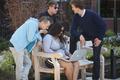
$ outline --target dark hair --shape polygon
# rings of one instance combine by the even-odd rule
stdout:
[[[57,1],[54,0],[50,0],[47,4],[48,8],[49,6],[58,5]]]
[[[48,16],[43,16],[39,18],[40,23],[42,21],[46,22],[50,21],[51,24],[53,24],[53,20]]]
[[[50,27],[51,27],[49,31],[49,35],[50,34],[55,37],[57,37],[61,40],[59,41],[63,43],[65,42],[64,36],[63,38],[64,32],[65,31],[61,29],[64,28],[63,25],[57,22],[57,23],[52,24]],[[60,32],[63,31],[62,33]],[[59,36],[59,34],[60,34],[60,35]]]
[[[78,8],[83,9],[85,8],[84,0],[71,0],[70,3],[72,5],[73,5]]]

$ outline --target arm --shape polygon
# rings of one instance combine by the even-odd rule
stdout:
[[[83,35],[82,35],[80,31],[78,33],[78,29],[77,31],[80,21],[79,23],[80,19],[79,18],[80,16],[76,14],[73,19],[71,30],[71,35],[79,39],[81,44],[81,46],[85,44],[85,39]]]
[[[77,31],[79,22],[79,19],[78,19],[80,16],[76,14],[75,14],[73,18],[71,29],[71,36],[73,36],[79,38],[81,34],[82,33]]]
[[[35,40],[43,41],[42,40],[42,38],[38,30],[38,23],[34,22],[30,22],[28,23],[27,32],[27,37],[29,42],[31,42]]]
[[[52,36],[48,35],[46,35],[43,40],[43,48],[45,52],[49,53],[53,53],[54,51],[50,48],[51,46],[52,40]]]
[[[67,41],[65,44],[64,42],[64,47],[61,49],[65,52],[63,52],[65,55],[70,57],[71,55],[69,51],[69,43]]]
[[[96,34],[96,38],[94,40],[94,46],[96,46],[96,47],[100,45],[101,41],[102,41],[105,34],[106,29],[106,25],[104,21],[103,21],[101,17],[96,14],[95,15],[93,18],[94,22],[96,25],[96,31],[97,29]]]
[[[96,30],[97,30],[96,34],[96,38],[100,39],[101,40],[102,40],[105,34],[106,28],[106,24],[105,23],[99,15],[95,14],[93,17],[93,20],[96,25]]]
[[[43,48],[45,52],[50,54],[54,56],[56,56],[63,57],[64,55],[63,56],[64,51],[65,50],[61,49],[55,51],[51,49],[51,45],[53,45],[52,43],[53,41],[53,37],[50,35],[46,35],[43,40]],[[56,48],[57,46],[54,44],[54,45]]]

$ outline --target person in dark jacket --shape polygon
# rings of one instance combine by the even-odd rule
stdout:
[[[106,25],[104,21],[103,21],[101,17],[91,10],[86,9],[84,8],[84,4],[83,0],[71,0],[70,3],[70,4],[72,8],[73,13],[74,11],[74,15],[73,19],[70,34],[71,32],[70,43],[70,52],[73,53],[76,49],[76,45],[77,41],[80,41],[80,44],[81,46],[85,44],[85,41],[90,40],[92,41],[93,45],[93,59],[94,63],[93,70],[93,77],[92,75],[93,80],[99,80],[100,68],[100,54],[102,43],[103,38],[105,34],[106,29]]]
[[[50,0],[47,5],[48,7],[47,11],[40,13],[36,16],[40,17],[45,16],[49,16],[53,21],[54,24],[56,22],[58,18],[57,15],[59,6],[58,5],[57,1],[53,0]]]

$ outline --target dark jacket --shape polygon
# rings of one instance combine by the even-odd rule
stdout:
[[[74,15],[71,29],[71,36],[74,37],[79,38],[81,34],[85,37],[85,39],[89,40],[93,40],[95,38],[100,38],[98,39],[102,40],[105,34],[106,28],[106,24],[105,23],[100,16],[99,16],[95,13],[89,10],[86,10],[85,14],[82,18],[80,15],[76,14]]]

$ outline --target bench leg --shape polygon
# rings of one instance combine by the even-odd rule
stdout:
[[[60,67],[59,66],[54,69],[55,71],[54,76],[54,80],[60,80]]]
[[[82,68],[84,69],[81,69],[81,76],[82,80],[86,80],[86,68]]]
[[[40,60],[36,60],[39,58],[35,57],[34,58],[34,63],[36,64],[35,67],[35,80],[40,80],[40,76],[39,67],[39,62],[38,61]]]
[[[100,65],[100,80],[104,80],[104,58],[102,54],[100,57],[101,62]]]
[[[35,71],[35,80],[40,80],[40,73]]]
[[[52,59],[52,60],[54,63],[54,80],[60,80],[60,65],[56,59]]]

